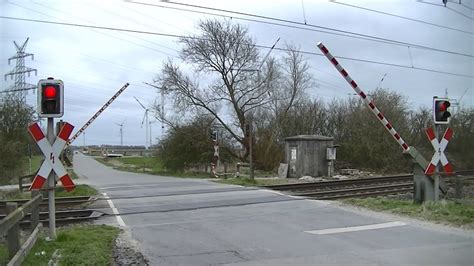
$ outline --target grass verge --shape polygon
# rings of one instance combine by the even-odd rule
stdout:
[[[0,265],[6,265],[6,263],[8,260],[8,250],[6,245],[2,243],[0,243]]]
[[[112,254],[114,242],[120,231],[118,228],[105,225],[90,225],[86,226],[81,226],[65,228],[59,228],[56,241],[45,241],[44,238],[39,239],[23,263],[25,265],[47,265],[55,250],[58,249],[60,254],[59,265],[110,265],[112,261]]]
[[[99,162],[105,165],[121,171],[125,171],[139,173],[145,173],[154,175],[167,176],[189,178],[209,178],[209,174],[201,173],[196,173],[174,172],[164,170],[161,162],[157,158],[153,157],[124,157],[120,158],[94,158]]]
[[[100,163],[118,170],[139,173],[146,173],[155,175],[188,178],[200,178],[205,179],[210,178],[210,175],[205,173],[199,173],[179,172],[165,171],[162,163],[157,157],[123,157],[119,158],[94,158]],[[223,180],[217,182],[229,184],[233,184],[246,186],[265,185],[269,185],[287,183],[287,181],[280,179],[256,179],[255,183],[247,178],[232,178]],[[256,171],[255,175],[262,176],[272,176],[271,172]]]
[[[346,199],[341,201],[345,203],[366,208],[377,211],[383,211],[430,221],[464,227],[467,228],[474,228],[474,207],[473,205],[452,201],[427,202],[422,204],[416,204],[411,200],[382,199],[372,198],[366,199]]]
[[[91,187],[87,185],[77,185],[75,189],[74,190],[70,192],[66,192],[63,187],[58,187],[55,192],[56,197],[61,197],[84,196],[93,196],[98,194],[98,191],[92,187]],[[8,200],[9,199],[30,199],[31,197],[31,193],[29,192],[21,192],[17,190],[9,190],[7,191],[0,191],[0,199]]]
[[[68,173],[71,178],[72,179],[74,180],[79,178],[72,168],[68,168],[70,169],[66,169]]]

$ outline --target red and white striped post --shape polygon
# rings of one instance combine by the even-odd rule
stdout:
[[[347,72],[339,63],[336,59],[321,42],[317,44],[318,47],[327,58],[335,67],[339,72],[345,79],[353,89],[364,101],[370,108],[370,109],[378,119],[382,123],[386,129],[403,149],[406,153],[410,149],[407,143],[403,140],[398,132],[394,129],[392,125],[382,113],[375,105],[373,101],[369,100],[366,95],[359,87],[355,81],[351,78]]]

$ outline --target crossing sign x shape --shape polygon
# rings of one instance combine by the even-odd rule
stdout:
[[[432,128],[426,129],[426,133],[435,151],[435,152],[430,162],[425,170],[425,175],[433,175],[437,166],[440,161],[445,171],[449,176],[453,173],[453,169],[452,165],[448,162],[447,158],[444,152],[450,139],[452,138],[453,132],[452,128],[447,128],[445,132],[441,141],[438,141]]]
[[[219,157],[219,146],[218,145],[214,145],[214,155],[215,157]]]
[[[59,178],[66,191],[70,191],[74,189],[75,185],[65,169],[59,157],[66,144],[69,137],[74,127],[70,123],[65,123],[61,129],[53,144],[48,141],[43,132],[37,123],[35,123],[29,126],[29,132],[37,143],[45,158],[30,187],[30,190],[35,189],[40,189],[46,181],[49,174],[53,170]]]

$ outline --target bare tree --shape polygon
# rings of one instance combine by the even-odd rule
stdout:
[[[205,112],[216,119],[228,133],[234,139],[246,148],[246,152],[240,159],[246,158],[248,154],[248,140],[244,133],[246,124],[255,110],[260,107],[266,105],[270,102],[269,87],[273,65],[267,63],[260,70],[259,54],[254,41],[248,34],[247,29],[240,25],[233,24],[229,21],[207,20],[199,23],[200,35],[189,36],[181,38],[180,41],[184,46],[180,54],[186,69],[192,69],[188,71],[184,71],[182,66],[171,60],[165,62],[160,73],[154,81],[153,86],[163,91],[172,102],[174,115],[170,116],[163,114],[159,105],[154,108],[159,120],[174,128],[184,117],[191,117],[198,110]],[[231,121],[224,117],[229,114],[233,117]]]

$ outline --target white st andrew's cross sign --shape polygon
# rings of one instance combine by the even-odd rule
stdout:
[[[74,127],[70,123],[65,123],[61,129],[53,144],[48,141],[43,132],[36,122],[28,127],[30,133],[38,145],[45,157],[45,158],[29,189],[32,190],[37,190],[41,189],[46,181],[48,176],[52,170],[55,172],[66,191],[70,191],[74,189],[75,185],[65,169],[59,157],[64,148],[71,133]]]
[[[431,128],[426,129],[426,133],[435,151],[435,152],[430,162],[425,170],[425,175],[433,175],[437,166],[440,161],[442,165],[446,174],[450,175],[453,173],[453,169],[452,165],[448,162],[447,158],[444,152],[450,139],[452,138],[453,132],[452,128],[447,128],[445,132],[441,141],[437,139],[433,129]]]

